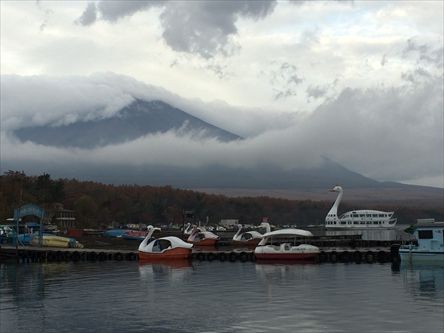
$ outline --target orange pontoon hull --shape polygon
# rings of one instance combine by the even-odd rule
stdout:
[[[259,243],[262,240],[260,239],[249,239],[251,240],[241,241],[233,240],[232,243],[232,245],[236,246],[247,247],[256,247]]]
[[[188,241],[188,242],[193,244],[197,246],[215,246],[218,240],[219,239],[202,239],[204,240],[194,241]]]
[[[158,253],[151,253],[147,252],[139,251],[139,260],[144,261],[154,261],[171,260],[175,260],[186,259],[190,258],[192,253],[192,249],[190,248],[174,248]]]

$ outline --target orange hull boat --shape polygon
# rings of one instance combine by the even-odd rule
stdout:
[[[195,241],[190,241],[188,242],[194,244],[192,245],[201,246],[215,246],[217,242],[217,239],[207,239],[209,238],[201,240]]]
[[[153,261],[174,260],[189,259],[191,256],[192,252],[191,248],[174,248],[158,253],[151,253],[147,252],[139,251],[139,260],[142,261]]]
[[[251,240],[243,241],[239,241],[233,240],[232,243],[234,246],[239,247],[253,247],[253,248],[257,246],[261,240],[262,239],[249,239]]]

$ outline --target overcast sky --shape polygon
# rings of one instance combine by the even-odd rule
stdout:
[[[54,156],[76,159],[91,154],[107,160],[117,160],[123,155],[131,161],[145,150],[162,147],[162,154],[155,154],[158,162],[177,163],[190,153],[196,155],[192,163],[238,163],[247,166],[266,156],[287,168],[307,165],[300,160],[315,161],[317,156],[326,155],[350,169],[379,180],[389,180],[444,187],[443,96],[443,1],[437,1],[167,1],[1,1],[2,157],[22,164],[24,170],[31,156]],[[206,150],[188,138],[186,143],[172,133],[94,152],[68,151],[17,142],[11,134],[14,129],[37,124],[64,124],[78,120],[111,115],[136,98],[161,98],[207,121],[248,138],[243,144],[206,143]],[[176,155],[179,146],[185,156]]]

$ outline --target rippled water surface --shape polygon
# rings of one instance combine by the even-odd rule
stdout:
[[[389,265],[326,264],[318,265],[268,265],[252,263],[203,262],[190,265],[181,263],[170,266],[162,265],[141,265],[131,262],[106,262],[102,263],[72,263],[0,265],[0,332],[236,332],[444,332],[444,269],[431,267],[394,269]]]

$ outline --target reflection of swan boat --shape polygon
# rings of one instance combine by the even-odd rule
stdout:
[[[339,217],[337,215],[337,210],[343,195],[343,190],[341,186],[336,186],[330,191],[339,193],[332,207],[325,218],[325,228],[353,228],[357,229],[376,228],[392,228],[397,224],[397,219],[392,217],[395,212],[388,212],[373,210],[360,210],[350,211],[345,213]]]
[[[444,266],[444,222],[437,222],[428,219],[421,221],[420,219],[415,227],[414,235],[418,242],[418,245],[408,244],[410,245],[404,245],[399,248],[399,254],[402,262],[419,263],[427,263],[441,265],[439,266]]]
[[[242,228],[242,224],[238,224],[238,230],[231,240],[233,240],[233,244],[237,245],[252,246],[257,246],[259,242],[260,242],[262,238],[262,234],[256,231],[250,231],[242,233],[241,232]]]
[[[143,261],[139,263],[139,267],[156,267],[160,266],[173,269],[177,269],[188,268],[192,267],[191,261],[187,259],[172,259],[161,263],[157,263],[143,262]]]
[[[171,282],[176,281],[182,283],[181,281],[192,271],[192,266],[190,260],[170,260],[166,261],[153,263],[140,262],[138,269],[142,280],[151,280],[150,283],[157,280],[156,278],[160,278],[163,284],[167,280]]]
[[[153,232],[161,228],[154,228],[150,225],[148,228],[148,233],[146,237],[139,246],[139,260],[145,261],[166,260],[171,260],[186,259],[190,258],[192,251],[192,244],[187,243],[177,237],[172,236],[164,237],[157,239],[152,238]]]
[[[211,232],[207,231],[201,231],[195,226],[194,226],[189,237],[188,236],[187,242],[191,243],[198,246],[215,246],[219,238],[220,237]]]
[[[293,245],[287,241],[283,242],[278,245],[273,245],[273,239],[285,239],[294,238],[294,243],[296,243],[296,237],[309,237],[313,236],[311,232],[299,229],[281,229],[264,234],[263,238],[254,251],[255,255],[258,260],[293,260],[297,261],[302,260],[311,260],[317,258],[320,252],[318,247],[307,244]]]

